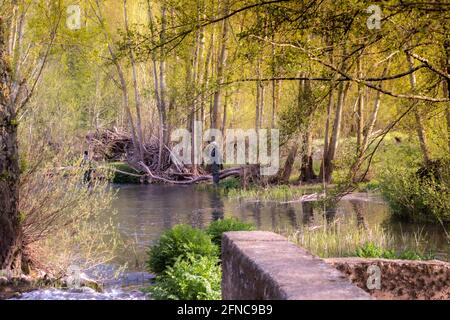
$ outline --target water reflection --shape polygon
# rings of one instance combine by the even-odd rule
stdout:
[[[353,208],[355,215],[357,225],[359,228],[367,230],[369,228],[368,227],[365,220],[363,212],[363,202],[355,200],[351,200],[349,201]]]
[[[410,241],[421,241],[428,247],[445,255],[450,252],[450,246],[446,239],[443,230],[438,227],[420,227],[409,224],[400,224],[389,219],[389,211],[386,205],[379,199],[363,195],[359,198],[340,202],[337,206],[324,209],[317,206],[312,202],[280,204],[274,203],[251,202],[222,198],[218,193],[212,192],[200,191],[190,186],[121,185],[114,206],[118,213],[116,217],[118,226],[124,238],[136,242],[136,250],[141,260],[145,259],[145,250],[157,239],[163,231],[170,228],[179,223],[191,224],[196,227],[204,228],[212,221],[226,217],[235,217],[244,221],[251,222],[260,230],[282,231],[295,230],[303,225],[316,228],[324,224],[334,224],[337,220],[342,226],[353,224],[367,230],[375,226],[385,229],[393,237],[397,239],[399,243],[403,243],[406,238]]]
[[[303,213],[302,223],[305,225],[311,226],[314,222],[314,218],[313,203],[311,202],[304,202],[301,204]]]
[[[210,201],[212,208],[211,216],[213,221],[219,220],[224,218],[224,204],[220,195],[216,192],[211,192],[209,193],[210,199]]]

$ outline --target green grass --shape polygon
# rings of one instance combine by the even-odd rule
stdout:
[[[227,196],[234,198],[245,198],[246,200],[263,201],[275,201],[284,202],[296,200],[300,198],[301,196],[317,192],[321,192],[323,188],[321,184],[315,184],[313,185],[296,186],[286,185],[280,185],[265,187],[252,187],[245,190],[243,189],[229,189]]]
[[[420,241],[421,236],[420,232],[415,233],[410,237],[405,234],[397,238],[386,230],[379,226],[368,228],[363,228],[357,225],[353,219],[343,221],[339,220],[327,225],[323,220],[319,225],[313,226],[303,226],[300,230],[279,232],[288,236],[289,240],[304,248],[313,254],[323,258],[340,257],[364,257],[417,260],[424,260],[433,258],[424,241]]]

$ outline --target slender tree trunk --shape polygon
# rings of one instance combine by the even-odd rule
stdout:
[[[161,89],[160,81],[159,77],[161,73],[159,72],[160,70],[155,50],[154,49],[151,53],[153,80],[155,96],[156,104],[158,112],[159,128],[159,147],[158,166],[159,169],[161,165],[161,159],[164,140],[165,139],[164,132],[164,122],[166,118],[165,113],[165,105],[163,105],[162,100],[160,89]],[[151,33],[152,38],[156,40],[156,27],[152,11],[150,0],[147,0],[147,11],[149,26]],[[164,58],[160,58],[160,63],[162,59]]]
[[[160,110],[161,116],[160,116],[162,132],[162,143],[166,145],[169,143],[169,136],[167,119],[166,100],[166,73],[165,50],[165,46],[161,45],[160,51],[159,74],[159,82],[160,88],[159,92],[160,98]],[[161,8],[161,21],[160,42],[163,44],[166,40],[167,16],[166,18],[167,11],[165,1]],[[163,146],[160,142],[160,156],[162,153]]]
[[[136,116],[136,125],[137,143],[138,147],[137,151],[139,152],[139,161],[144,161],[144,146],[142,126],[141,115],[141,100],[139,92],[137,77],[134,54],[132,50],[130,41],[128,41],[129,49],[129,55],[132,71],[133,84],[134,92]],[[125,29],[127,33],[127,37],[129,40],[129,31],[127,9],[127,1],[123,0],[123,5],[124,19]]]
[[[98,11],[98,16],[99,22],[102,28],[103,36],[107,46],[112,62],[116,69],[119,78],[121,91],[122,91],[122,100],[123,108],[127,116],[127,120],[129,125],[129,130],[131,131],[134,149],[138,151],[139,149],[135,126],[129,104],[128,89],[127,84],[124,73],[116,54],[113,48],[107,33],[104,21],[100,4],[98,0],[96,0],[96,3]]]
[[[338,91],[338,98],[335,116],[333,127],[332,135],[330,141],[326,158],[325,169],[325,174],[324,172],[326,182],[330,182],[333,169],[333,163],[336,153],[339,142],[342,120],[342,116],[343,110],[345,103],[347,91],[349,87],[349,83],[340,83]]]
[[[309,127],[302,135],[302,151],[301,149],[302,161],[300,171],[300,180],[303,182],[308,182],[316,179],[316,175],[315,175],[313,166],[312,149],[312,133]]]
[[[0,16],[0,269],[10,269],[21,271],[22,265],[22,231],[20,221],[20,215],[18,210],[19,200],[19,162],[17,132],[17,123],[15,107],[11,103],[11,75],[12,69],[7,57],[7,51],[6,36],[4,28],[4,22]]]
[[[279,99],[278,90],[279,84],[277,80],[273,80],[271,81],[272,89],[272,101],[271,120],[270,124],[271,128],[275,128],[275,115],[278,109],[278,97]],[[272,65],[272,77],[275,78],[277,74],[276,62],[275,58],[276,54],[275,49],[275,45],[273,44],[271,45]],[[272,41],[274,42],[274,34],[272,37]]]
[[[333,169],[333,163],[336,153],[339,142],[342,120],[342,116],[343,110],[345,103],[347,91],[349,87],[350,83],[341,82],[338,87],[338,97],[332,133],[329,144],[328,143],[327,153],[324,160],[324,173],[323,171],[324,180],[329,183],[331,180]],[[346,52],[345,43],[342,53],[343,57],[342,56],[341,70],[347,70]]]
[[[335,84],[333,80],[330,83],[330,89],[329,93],[328,100],[326,115],[325,127],[324,140],[324,145],[323,150],[322,161],[319,174],[320,178],[325,186],[327,182],[326,175],[327,168],[330,162],[328,159],[329,141],[329,136],[331,117],[331,113],[333,108],[334,102],[334,88]],[[333,64],[334,62],[333,51],[329,51],[329,57],[330,63]]]
[[[211,120],[211,128],[219,128],[218,124],[218,114],[219,106],[221,99],[222,86],[224,79],[224,71],[226,63],[227,49],[228,25],[227,19],[224,19],[222,24],[221,45],[217,62],[216,72],[217,82],[217,87],[214,93]],[[226,16],[229,11],[229,0],[225,0],[223,4],[223,15]]]
[[[260,94],[259,113],[259,128],[263,128],[264,120],[265,99],[265,87],[263,82],[260,82]]]
[[[363,138],[364,120],[364,99],[363,86],[362,84],[358,84],[358,95],[357,114],[356,112],[357,118],[357,154],[361,154],[360,153],[362,149]],[[358,76],[361,80],[362,76],[362,63],[361,61],[362,57],[359,57],[357,63],[358,72]]]
[[[319,175],[322,180],[322,182],[326,183],[325,175],[326,167],[328,164],[328,154],[329,136],[329,132],[331,116],[331,112],[333,107],[334,101],[333,94],[334,94],[333,90],[334,84],[333,82],[330,82],[330,90],[328,100],[326,118],[325,127],[323,152],[322,161],[321,167]]]
[[[306,182],[310,181],[316,178],[313,168],[312,149],[312,133],[311,129],[312,125],[312,119],[314,108],[312,98],[312,92],[310,82],[306,80],[299,81],[297,104],[299,109],[303,108],[305,110],[302,128],[301,140],[301,163],[299,181]],[[303,72],[300,76],[304,76]]]
[[[223,106],[223,111],[222,120],[221,131],[223,135],[224,133],[226,128],[227,114],[227,109],[229,101],[229,95],[227,91],[225,94],[225,100]]]
[[[290,148],[284,167],[279,179],[278,179],[280,183],[285,184],[287,184],[291,175],[293,166],[294,164],[297,153],[298,148],[298,144],[294,142],[294,145]]]
[[[416,105],[414,108],[414,113],[416,124],[416,129],[423,158],[425,164],[428,164],[430,160],[429,150],[428,148],[425,130],[422,117]],[[417,86],[415,74],[411,72],[409,76],[411,89],[413,93],[416,91],[416,86]],[[410,70],[414,68],[413,61],[411,56],[407,55],[408,63]],[[417,101],[412,102],[417,104]]]
[[[139,152],[139,145],[133,118],[129,104],[128,88],[124,74],[122,68],[117,60],[114,62],[118,74],[121,88],[122,92],[122,101],[123,107],[126,113],[127,118],[130,131],[131,131],[134,149]]]
[[[273,128],[275,127],[276,117],[276,113],[278,109],[279,94],[280,86],[279,81],[275,80],[272,80],[272,105],[271,124],[271,128]]]
[[[214,27],[211,34],[210,42],[206,56],[205,61],[204,67],[203,82],[201,90],[202,90],[200,100],[201,105],[200,108],[200,118],[202,122],[203,125],[205,125],[205,113],[206,103],[205,94],[207,89],[209,85],[209,74],[211,62],[214,43]]]
[[[255,109],[255,128],[256,132],[258,132],[260,128],[260,112],[261,92],[261,81],[257,80],[259,81],[256,81],[256,90]],[[258,78],[260,78],[260,63],[258,59],[257,70]]]
[[[374,102],[374,107],[372,112],[368,123],[366,127],[363,131],[363,138],[361,143],[358,147],[357,154],[357,158],[355,162],[351,168],[351,173],[353,177],[354,182],[359,181],[361,177],[357,177],[357,173],[361,166],[363,162],[364,155],[367,150],[369,144],[369,140],[372,135],[376,123],[379,110],[381,102],[381,92],[377,90]],[[389,61],[384,69],[380,78],[384,78],[387,74],[389,67]],[[379,87],[382,88],[384,82],[380,81]]]

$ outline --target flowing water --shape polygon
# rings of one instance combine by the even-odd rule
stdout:
[[[253,223],[260,230],[276,231],[287,234],[304,226],[311,228],[318,228],[325,224],[335,221],[346,224],[353,221],[358,226],[363,225],[367,228],[379,227],[395,239],[398,249],[409,244],[419,246],[434,253],[439,259],[450,260],[450,245],[441,226],[421,226],[394,222],[389,217],[389,208],[379,197],[368,194],[356,194],[340,202],[335,209],[325,211],[309,202],[298,203],[256,202],[225,198],[213,192],[199,190],[194,186],[134,185],[116,185],[112,187],[117,189],[117,196],[112,209],[116,211],[114,219],[125,242],[129,244],[128,248],[120,254],[116,262],[120,264],[127,263],[129,269],[122,274],[116,282],[106,283],[104,293],[97,293],[90,289],[65,291],[56,289],[48,290],[38,290],[23,295],[21,299],[146,299],[145,295],[136,290],[136,286],[151,282],[152,277],[144,272],[145,268],[146,251],[159,237],[161,233],[179,223],[183,223],[202,228],[207,226],[211,221],[226,217],[235,217],[241,220]]]

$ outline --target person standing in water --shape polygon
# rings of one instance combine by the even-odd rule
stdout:
[[[89,158],[89,154],[87,150],[85,150],[83,156],[83,158],[81,164],[82,167],[86,167],[86,169],[83,176],[83,182],[84,184],[88,184],[89,188],[91,186],[92,178],[92,173],[93,171],[91,162]]]
[[[213,179],[213,183],[218,186],[220,179],[220,170],[222,166],[222,163],[220,151],[218,146],[216,142],[212,141],[208,146],[210,153],[211,167],[211,171]]]

